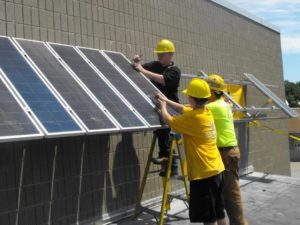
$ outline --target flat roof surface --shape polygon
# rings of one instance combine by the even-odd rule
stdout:
[[[213,2],[225,8],[230,10],[247,18],[256,22],[257,23],[262,25],[266,27],[279,33],[280,33],[280,28],[277,26],[268,22],[265,20],[245,10],[244,10],[233,4],[232,4],[225,0],[210,0]]]
[[[280,225],[286,224],[293,225],[300,225],[300,178],[294,177],[266,174],[264,173],[254,172],[241,178],[240,182],[244,203],[245,214],[248,220],[250,225],[263,225],[261,224]],[[165,225],[191,225],[195,223],[189,223],[188,210],[182,201],[178,200],[174,200],[171,204],[171,209],[169,212],[170,216],[165,219]],[[145,225],[156,224],[154,217],[150,214],[142,213],[135,221],[130,218],[112,224],[127,225]],[[160,205],[154,209],[160,211]]]

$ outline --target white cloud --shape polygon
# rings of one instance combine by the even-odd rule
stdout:
[[[284,53],[300,53],[300,35],[298,36],[288,36],[282,37],[281,44],[282,42],[282,48]]]

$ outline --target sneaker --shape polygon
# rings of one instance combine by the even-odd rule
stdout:
[[[160,157],[156,158],[152,158],[152,160],[151,161],[155,164],[163,164],[167,162],[168,160],[168,158],[166,157]]]

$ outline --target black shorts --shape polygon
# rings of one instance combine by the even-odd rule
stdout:
[[[190,220],[193,224],[193,222],[201,222],[212,223],[219,219],[225,219],[224,204],[224,200],[222,195],[223,187],[223,173],[220,174],[207,178],[199,180],[190,181],[190,191],[189,214]]]

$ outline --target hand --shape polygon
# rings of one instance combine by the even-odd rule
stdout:
[[[135,54],[132,60],[134,63],[139,63],[141,60],[142,55],[140,55],[136,54],[136,56]]]
[[[158,100],[164,100],[165,102],[166,98],[166,97],[159,92],[157,90],[154,94],[154,95],[157,99]]]
[[[161,107],[161,108],[166,107],[167,103],[166,101],[166,97],[159,92],[155,92],[154,94],[158,101]]]
[[[160,99],[162,98],[158,98],[158,102],[159,102],[161,108],[166,108],[167,104],[166,100],[164,99],[166,98]]]
[[[136,70],[140,72],[143,72],[144,68],[143,67],[140,63],[134,63],[133,65]]]

